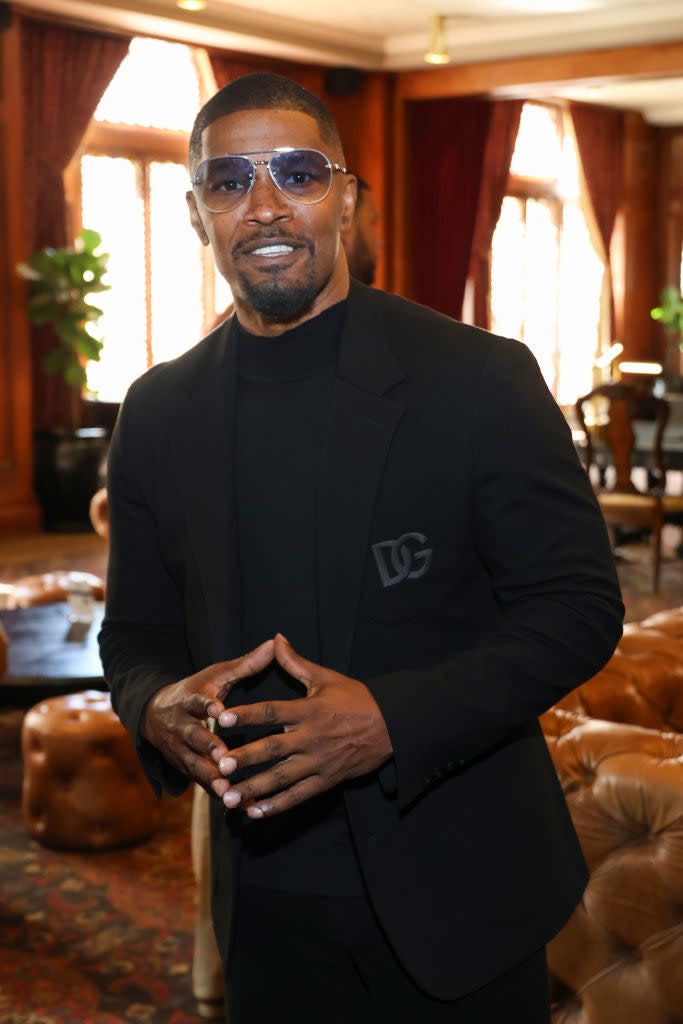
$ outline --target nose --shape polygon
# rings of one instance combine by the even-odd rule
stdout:
[[[244,214],[246,220],[262,223],[270,223],[278,219],[285,218],[291,215],[290,205],[283,193],[277,187],[273,181],[267,167],[258,165],[254,170],[254,181],[246,200]]]

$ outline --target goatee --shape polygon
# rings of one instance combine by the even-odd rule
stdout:
[[[243,298],[254,311],[267,318],[281,320],[295,320],[309,312],[320,289],[316,282],[309,280],[293,285],[274,280],[256,283],[243,279],[241,283]]]

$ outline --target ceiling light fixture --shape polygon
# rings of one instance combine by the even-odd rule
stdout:
[[[187,11],[202,11],[207,5],[207,0],[176,0],[176,5],[180,8]]]
[[[450,58],[446,46],[444,32],[444,26],[445,18],[441,15],[435,15],[433,19],[433,29],[431,39],[428,50],[424,54],[424,58],[425,62],[437,65],[449,64]]]

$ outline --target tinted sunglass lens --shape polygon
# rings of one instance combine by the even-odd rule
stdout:
[[[303,149],[275,154],[271,160],[270,167],[274,181],[283,193],[299,202],[310,203],[319,201],[326,196],[330,188],[332,176],[331,168],[324,155],[314,150]]]
[[[238,205],[247,193],[251,185],[253,173],[253,166],[249,158],[238,156],[209,158],[199,166],[196,177],[196,184],[201,200],[208,209],[216,211],[228,210]]]

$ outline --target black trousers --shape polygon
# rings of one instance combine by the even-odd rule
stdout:
[[[366,899],[359,893],[327,896],[289,892],[253,886],[241,890],[236,909],[231,960],[227,974],[228,1024],[396,1024],[550,1024],[549,991],[544,948],[480,989],[455,1001],[439,1001],[425,994],[412,981],[393,954]],[[467,942],[466,922],[453,924],[453,957],[457,959],[459,942]]]

